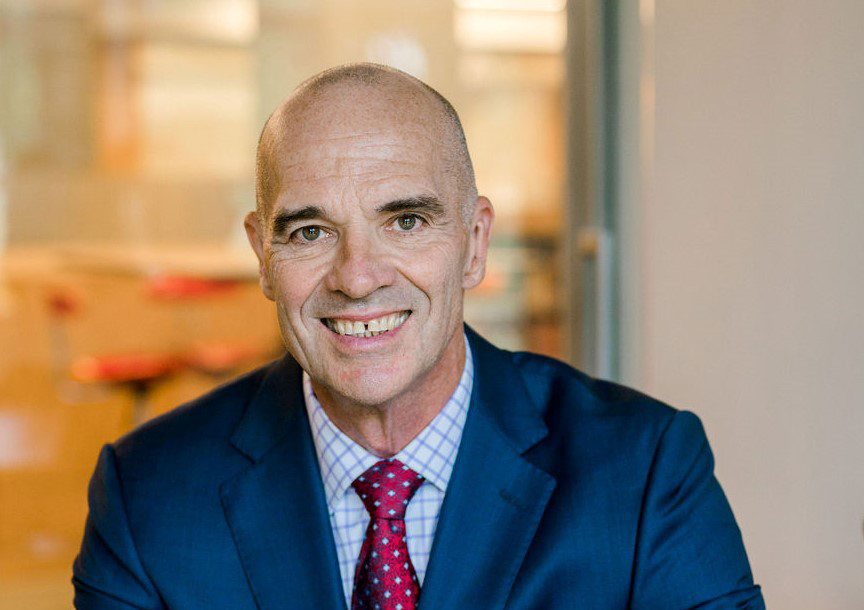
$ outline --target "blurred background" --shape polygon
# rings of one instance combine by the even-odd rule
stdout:
[[[800,610],[864,608],[864,168],[864,4],[857,0],[725,0],[366,0],[0,0],[0,610],[71,608],[70,570],[86,516],[86,486],[100,446],[145,420],[280,354],[273,307],[258,291],[255,260],[245,242],[241,218],[254,204],[253,166],[256,137],[270,111],[303,79],[333,64],[364,60],[394,65],[429,82],[452,101],[462,117],[482,193],[494,201],[497,217],[487,280],[468,297],[467,320],[499,345],[560,356],[588,372],[632,385],[703,418],[717,458],[717,472],[739,520],[754,570],[770,607]]]

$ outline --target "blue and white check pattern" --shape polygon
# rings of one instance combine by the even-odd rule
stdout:
[[[460,382],[451,397],[433,421],[401,451],[393,456],[426,479],[409,503],[405,518],[409,554],[421,585],[424,579],[441,506],[453,468],[461,439],[473,385],[473,363],[470,348],[466,339],[466,359]],[[350,486],[352,482],[380,459],[352,440],[332,423],[315,396],[309,376],[304,372],[303,377],[305,400],[329,509],[346,603],[350,609],[354,575],[370,517],[361,500]]]

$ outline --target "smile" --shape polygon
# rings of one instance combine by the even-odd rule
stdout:
[[[344,320],[336,318],[323,318],[322,321],[330,330],[343,336],[362,337],[372,337],[395,329],[402,325],[410,315],[410,311],[403,311],[403,312],[386,315],[381,317],[365,321]]]

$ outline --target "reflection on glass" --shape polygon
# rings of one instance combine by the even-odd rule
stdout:
[[[426,0],[421,2],[313,0],[105,0],[94,3],[41,3],[22,1],[0,7],[0,345],[0,437],[0,608],[69,607],[68,577],[86,510],[85,487],[100,445],[127,430],[133,418],[159,413],[199,393],[225,377],[270,358],[278,347],[274,313],[257,288],[255,262],[245,243],[240,219],[253,204],[253,155],[258,132],[271,109],[308,75],[337,63],[365,60],[391,64],[426,80],[453,101],[463,119],[481,192],[493,199],[497,218],[486,281],[468,297],[467,319],[503,346],[561,354],[560,225],[563,189],[562,92],[563,88],[564,0]]]

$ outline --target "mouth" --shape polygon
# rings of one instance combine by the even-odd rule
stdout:
[[[322,318],[321,320],[324,325],[332,331],[342,336],[359,337],[374,337],[394,330],[401,326],[408,318],[412,312],[408,310],[400,312],[386,315],[376,318],[363,321],[334,318]]]

